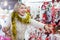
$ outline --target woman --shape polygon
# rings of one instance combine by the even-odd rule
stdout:
[[[10,29],[12,37],[12,40],[24,40],[25,39],[26,40],[24,36],[26,35],[24,35],[28,25],[29,28],[31,26],[35,27],[44,28],[44,26],[48,29],[47,25],[46,27],[45,24],[38,22],[30,18],[30,14],[27,12],[26,11],[26,6],[22,3],[17,3],[14,8],[14,10],[11,16],[11,21],[8,26],[10,25],[11,26]],[[28,40],[28,39],[27,38],[27,40]]]

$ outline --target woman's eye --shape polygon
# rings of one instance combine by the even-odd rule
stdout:
[[[26,7],[21,7],[21,9],[26,9]]]

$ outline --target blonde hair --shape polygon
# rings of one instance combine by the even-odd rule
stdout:
[[[19,9],[21,5],[25,5],[25,4],[17,2],[14,7],[14,11],[17,12],[18,11],[18,7]]]

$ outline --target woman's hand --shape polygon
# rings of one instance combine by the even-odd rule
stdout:
[[[5,34],[6,31],[5,28],[2,28],[2,30]]]
[[[5,33],[7,33],[8,29],[9,28],[5,27],[1,29],[3,30],[2,31]]]
[[[47,25],[45,25],[45,29],[49,34],[51,32],[50,27]]]

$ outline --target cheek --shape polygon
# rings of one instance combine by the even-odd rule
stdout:
[[[20,12],[21,10],[22,9],[17,10]]]
[[[18,8],[18,12],[21,12],[23,10],[19,9]]]
[[[20,9],[20,12],[24,12],[26,10]]]
[[[22,10],[20,9],[18,11],[20,14]]]

